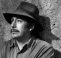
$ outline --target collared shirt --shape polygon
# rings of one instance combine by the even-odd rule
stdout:
[[[24,46],[22,50],[20,51],[18,47],[19,46],[15,46],[13,45],[12,47],[8,47],[8,43],[6,46],[3,51],[0,55],[0,58],[49,58],[53,57],[54,53],[53,49],[50,44],[44,41],[38,39],[30,41],[30,43],[28,45]]]

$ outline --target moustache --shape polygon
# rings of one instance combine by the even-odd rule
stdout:
[[[15,29],[11,29],[11,33],[14,32],[19,32],[19,31]]]

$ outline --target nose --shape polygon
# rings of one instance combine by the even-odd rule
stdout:
[[[16,28],[16,18],[12,18],[13,20],[11,24],[12,29],[13,28]]]

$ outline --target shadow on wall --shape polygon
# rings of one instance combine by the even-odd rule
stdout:
[[[54,40],[59,40],[59,38],[53,34],[52,35],[50,24],[50,18],[45,16],[46,17],[43,16],[42,18],[40,15],[40,20],[43,19],[41,23],[43,25],[44,31],[41,33],[43,40],[47,41],[49,43],[53,42],[51,41]]]

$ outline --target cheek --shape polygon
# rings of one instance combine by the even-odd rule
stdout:
[[[17,29],[21,32],[25,31],[25,25],[23,24],[17,24]]]

